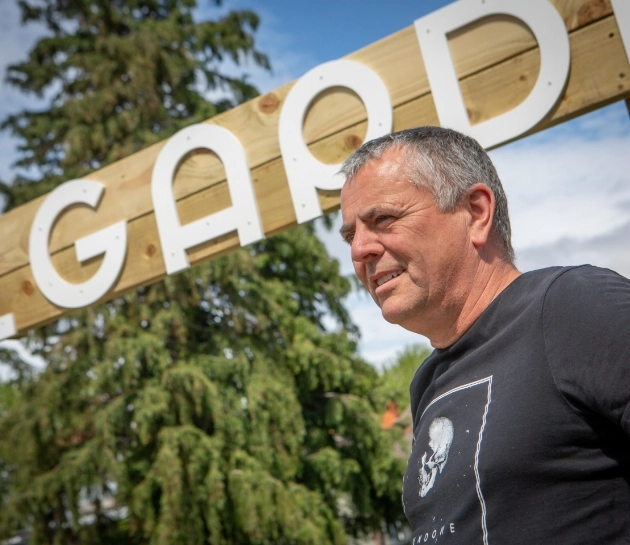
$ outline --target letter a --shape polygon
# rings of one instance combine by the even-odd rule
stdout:
[[[364,104],[367,111],[368,123],[366,141],[387,134],[392,130],[393,114],[391,102],[387,88],[378,75],[368,67],[354,61],[343,59],[322,64],[307,72],[294,86],[289,92],[282,109],[279,122],[279,141],[288,182],[298,223],[304,223],[322,215],[317,190],[339,190],[343,184],[343,177],[337,175],[340,164],[333,165],[325,164],[313,157],[303,139],[303,123],[310,104],[324,90],[334,87],[344,87],[356,92]]]
[[[167,274],[172,274],[190,267],[186,250],[207,241],[233,231],[237,231],[241,247],[265,238],[245,152],[240,142],[233,133],[221,126],[210,124],[196,124],[182,129],[169,140],[161,151],[154,165],[151,184],[153,203]],[[224,164],[228,187],[233,206],[184,225],[181,225],[173,193],[173,179],[179,163],[189,152],[200,148],[212,150]]]

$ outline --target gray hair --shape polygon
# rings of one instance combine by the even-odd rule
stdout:
[[[493,230],[500,242],[507,260],[512,263],[515,258],[511,240],[511,231],[507,200],[503,187],[491,159],[477,141],[454,130],[430,126],[424,126],[394,133],[366,142],[343,163],[340,172],[345,175],[346,180],[353,178],[364,165],[381,157],[388,150],[394,148],[403,150],[406,170],[411,182],[418,186],[429,190],[433,195],[437,208],[442,212],[452,212],[467,190],[477,183],[482,183],[489,187],[495,198],[495,210],[493,222]]]

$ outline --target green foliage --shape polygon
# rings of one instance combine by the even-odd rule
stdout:
[[[378,375],[358,357],[347,317],[337,302],[350,288],[309,226],[280,235],[125,297],[113,300],[48,329],[45,339],[66,328],[63,336],[46,344],[48,368],[23,388],[21,401],[0,421],[1,455],[9,467],[11,492],[0,515],[1,526],[6,536],[27,520],[33,521],[34,543],[106,542],[110,540],[155,543],[345,543],[345,535],[377,528],[382,518],[400,519],[399,489],[403,462],[392,457],[392,437],[381,429],[371,394],[377,387]],[[320,323],[325,313],[333,313],[345,328],[327,333]],[[85,505],[90,503],[94,520],[86,520]]]
[[[401,412],[410,404],[409,393],[409,386],[417,370],[422,363],[431,353],[431,349],[423,345],[416,344],[408,346],[398,353],[393,364],[385,368],[382,373],[382,380],[378,392],[378,398],[383,407],[388,401],[393,401]]]
[[[267,58],[255,48],[253,34],[259,23],[257,15],[249,11],[233,11],[220,18],[199,23],[193,20],[195,0],[19,0],[24,22],[38,21],[46,24],[50,34],[39,40],[25,61],[8,67],[7,82],[26,93],[49,97],[49,107],[39,111],[26,110],[8,117],[2,125],[22,141],[21,157],[15,165],[26,170],[33,166],[42,177],[36,185],[28,177],[18,177],[11,188],[1,185],[0,189],[9,199],[8,208],[17,206],[51,190],[61,182],[82,176],[91,171],[116,161],[167,137],[186,125],[206,119],[256,95],[256,89],[243,78],[230,77],[221,71],[221,62],[228,59],[238,63],[248,58],[258,65],[269,67]],[[226,98],[214,103],[208,102],[199,91],[224,90]]]
[[[26,343],[48,361],[45,370],[35,374],[16,354],[2,353],[17,376],[0,390],[0,540],[28,528],[33,544],[89,543],[94,544],[342,544],[347,538],[402,518],[399,491],[404,463],[392,456],[392,436],[380,428],[376,393],[379,376],[356,355],[356,332],[340,302],[350,288],[309,225],[260,242],[217,260],[30,332]],[[25,20],[45,21],[51,34],[39,41],[25,62],[11,67],[7,80],[27,92],[53,93],[49,108],[42,112],[24,111],[8,118],[3,125],[23,140],[19,167],[37,167],[39,181],[21,178],[4,188],[13,207],[51,190],[60,183],[110,163],[170,135],[183,126],[204,119],[256,93],[246,80],[228,78],[219,71],[224,58],[240,61],[247,56],[266,67],[267,59],[255,49],[252,34],[259,20],[252,12],[233,12],[213,22],[193,23],[194,0],[41,0],[37,3],[21,1]],[[200,84],[225,88],[230,98],[215,104],[205,102],[198,91]],[[340,327],[327,332],[323,320],[332,317]]]

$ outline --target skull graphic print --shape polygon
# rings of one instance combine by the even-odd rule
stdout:
[[[449,450],[453,440],[454,431],[452,422],[448,418],[442,417],[437,417],[431,423],[429,429],[429,447],[433,451],[427,461],[427,452],[422,456],[419,481],[421,485],[419,495],[424,498],[434,485],[438,472],[441,473],[447,462]]]
[[[434,397],[415,418],[414,441],[403,485],[403,505],[408,516],[412,514],[413,524],[415,528],[412,542],[416,545],[420,542],[435,544],[445,542],[488,545],[485,500],[483,494],[484,482],[478,466],[484,462],[484,432],[491,403],[492,375],[445,391]],[[461,508],[462,504],[466,506],[465,512]]]

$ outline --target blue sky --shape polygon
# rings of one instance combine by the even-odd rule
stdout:
[[[625,103],[618,103],[491,152],[508,193],[518,267],[523,271],[559,264],[590,263],[614,269],[630,277],[630,119]],[[257,36],[259,48],[269,54],[273,68],[272,74],[246,66],[252,80],[263,93],[297,78],[320,63],[341,57],[412,24],[414,20],[448,3],[440,0],[393,0],[389,2],[369,0],[321,0],[314,2],[279,0],[226,0],[222,9],[254,9],[262,18]],[[361,353],[369,361],[380,367],[388,362],[407,344],[426,340],[383,321],[379,310],[365,294],[355,293],[346,301],[362,332]],[[7,64],[21,60],[41,33],[41,27],[20,27],[18,11],[13,2],[4,0],[0,4],[0,69],[3,74]],[[0,88],[0,117],[34,103],[1,83]],[[13,174],[9,165],[15,156],[15,144],[7,134],[0,133],[0,179],[9,180]],[[335,232],[323,234],[331,253],[340,260],[344,275],[353,273],[348,250]],[[199,18],[217,13],[215,8],[199,9]]]

